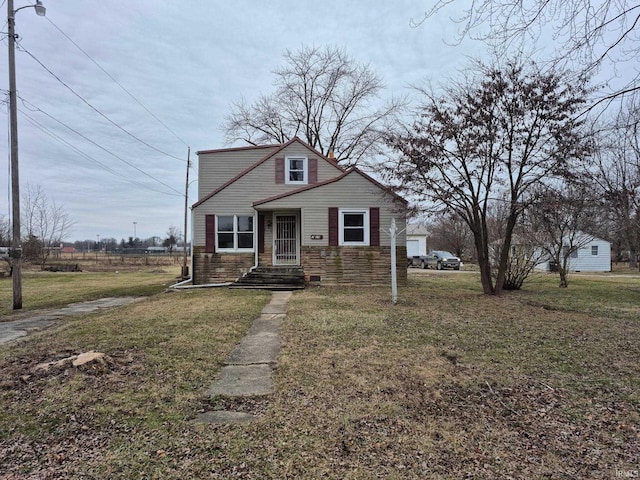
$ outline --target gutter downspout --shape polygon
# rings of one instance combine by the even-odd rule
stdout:
[[[168,288],[177,290],[184,289],[206,288],[227,287],[233,284],[233,282],[227,282],[211,284],[189,285],[182,285],[185,283],[192,280],[190,279],[186,280],[170,286]]]
[[[187,279],[174,284],[169,286],[168,288],[178,288],[183,285],[189,282],[191,282],[191,277]]]
[[[258,269],[259,258],[258,237],[259,233],[258,220],[258,211],[254,209],[254,223],[256,234],[254,237],[254,266],[250,267],[249,272],[253,272],[257,267]]]

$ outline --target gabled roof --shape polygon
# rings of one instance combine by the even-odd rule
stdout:
[[[219,153],[250,150],[267,149],[281,146],[278,144],[269,144],[267,145],[253,145],[238,147],[231,147],[227,148],[206,150],[198,151],[195,153],[198,155],[202,154]]]
[[[406,234],[409,235],[428,235],[428,230],[426,226],[422,223],[408,223],[407,225]]]
[[[354,174],[358,174],[362,177],[370,182],[393,197],[398,201],[406,205],[408,202],[403,198],[365,173],[355,167],[353,167],[336,177],[314,184],[305,186],[298,189],[287,192],[254,202],[253,207],[257,206],[277,200],[302,193],[303,192],[318,188],[334,183],[338,182],[349,175]]]
[[[215,153],[253,149],[279,147],[274,151],[269,153],[255,163],[226,182],[204,197],[193,204],[192,208],[195,208],[208,200],[265,162],[270,159],[289,146],[294,143],[298,143],[307,148],[320,158],[324,160],[340,170],[344,172],[344,168],[337,164],[335,160],[326,157],[309,145],[297,137],[294,137],[293,139],[285,143],[278,145],[255,146],[203,151],[199,151],[198,154],[203,153]]]

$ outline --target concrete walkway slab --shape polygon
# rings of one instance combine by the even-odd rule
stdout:
[[[266,364],[260,364],[256,365],[229,365],[222,368],[218,377],[213,383],[208,391],[208,395],[213,397],[222,395],[231,397],[246,396],[258,396],[270,394],[273,390],[272,375],[272,369],[270,365]]]
[[[245,336],[240,343],[235,347],[226,363],[230,365],[241,365],[264,364],[275,363],[280,350],[280,337],[278,333],[263,332],[252,335]]]
[[[51,309],[30,311],[21,311],[10,315],[8,320],[4,321],[0,321],[0,345],[26,336],[31,332],[43,329],[51,326],[66,316],[80,315],[90,313],[100,309],[112,308],[129,304],[140,300],[144,297],[109,297],[90,301],[73,303],[66,306],[55,309]]]
[[[221,371],[206,393],[209,397],[226,396],[235,397],[268,395],[273,392],[272,373],[279,354],[281,342],[280,332],[282,324],[286,316],[288,302],[293,292],[279,292],[273,292],[269,304],[264,307],[260,316],[255,320],[245,336],[233,350]],[[228,411],[213,411],[201,414],[195,421],[201,423],[244,423],[253,419],[252,415]]]
[[[199,414],[194,420],[195,423],[212,424],[246,424],[250,423],[255,419],[254,415],[248,413],[231,411],[210,411]]]
[[[250,335],[262,332],[268,332],[279,333],[283,322],[286,316],[285,314],[263,314],[255,320],[246,335]]]

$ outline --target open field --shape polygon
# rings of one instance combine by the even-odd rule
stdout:
[[[400,290],[400,304],[391,307],[388,289],[313,288],[293,294],[283,332],[283,346],[276,374],[276,393],[268,397],[241,400],[217,399],[212,403],[203,395],[225,358],[270,297],[264,292],[217,289],[161,294],[134,305],[73,320],[0,351],[0,479],[204,478],[477,479],[606,479],[638,476],[640,465],[640,279],[626,276],[572,277],[569,289],[557,289],[557,277],[540,275],[525,290],[496,297],[482,296],[476,273],[452,272],[410,273],[410,285]],[[225,406],[260,414],[258,422],[244,426],[201,425],[190,422],[201,410]],[[36,364],[93,349],[107,353],[108,361],[100,367],[35,369]]]

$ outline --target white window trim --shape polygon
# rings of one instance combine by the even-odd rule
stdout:
[[[308,184],[309,173],[308,170],[308,157],[304,156],[289,156],[285,158],[285,184],[289,184],[304,185]],[[303,181],[294,181],[290,180],[290,160],[303,160]]]
[[[369,209],[360,209],[340,208],[338,218],[339,240],[339,246],[370,246],[370,217]],[[344,240],[344,214],[364,214],[364,241],[360,242],[350,242]]]
[[[256,245],[256,220],[254,215],[216,215],[215,243],[216,251],[230,253],[234,252],[245,253],[254,252]],[[233,233],[234,244],[234,248],[223,248],[219,247],[219,233]],[[238,233],[252,233],[253,245],[251,248],[238,248]],[[238,217],[251,217],[253,220],[253,229],[251,232],[247,231],[239,232],[238,227]],[[219,232],[219,217],[233,217],[233,232],[227,231]]]

